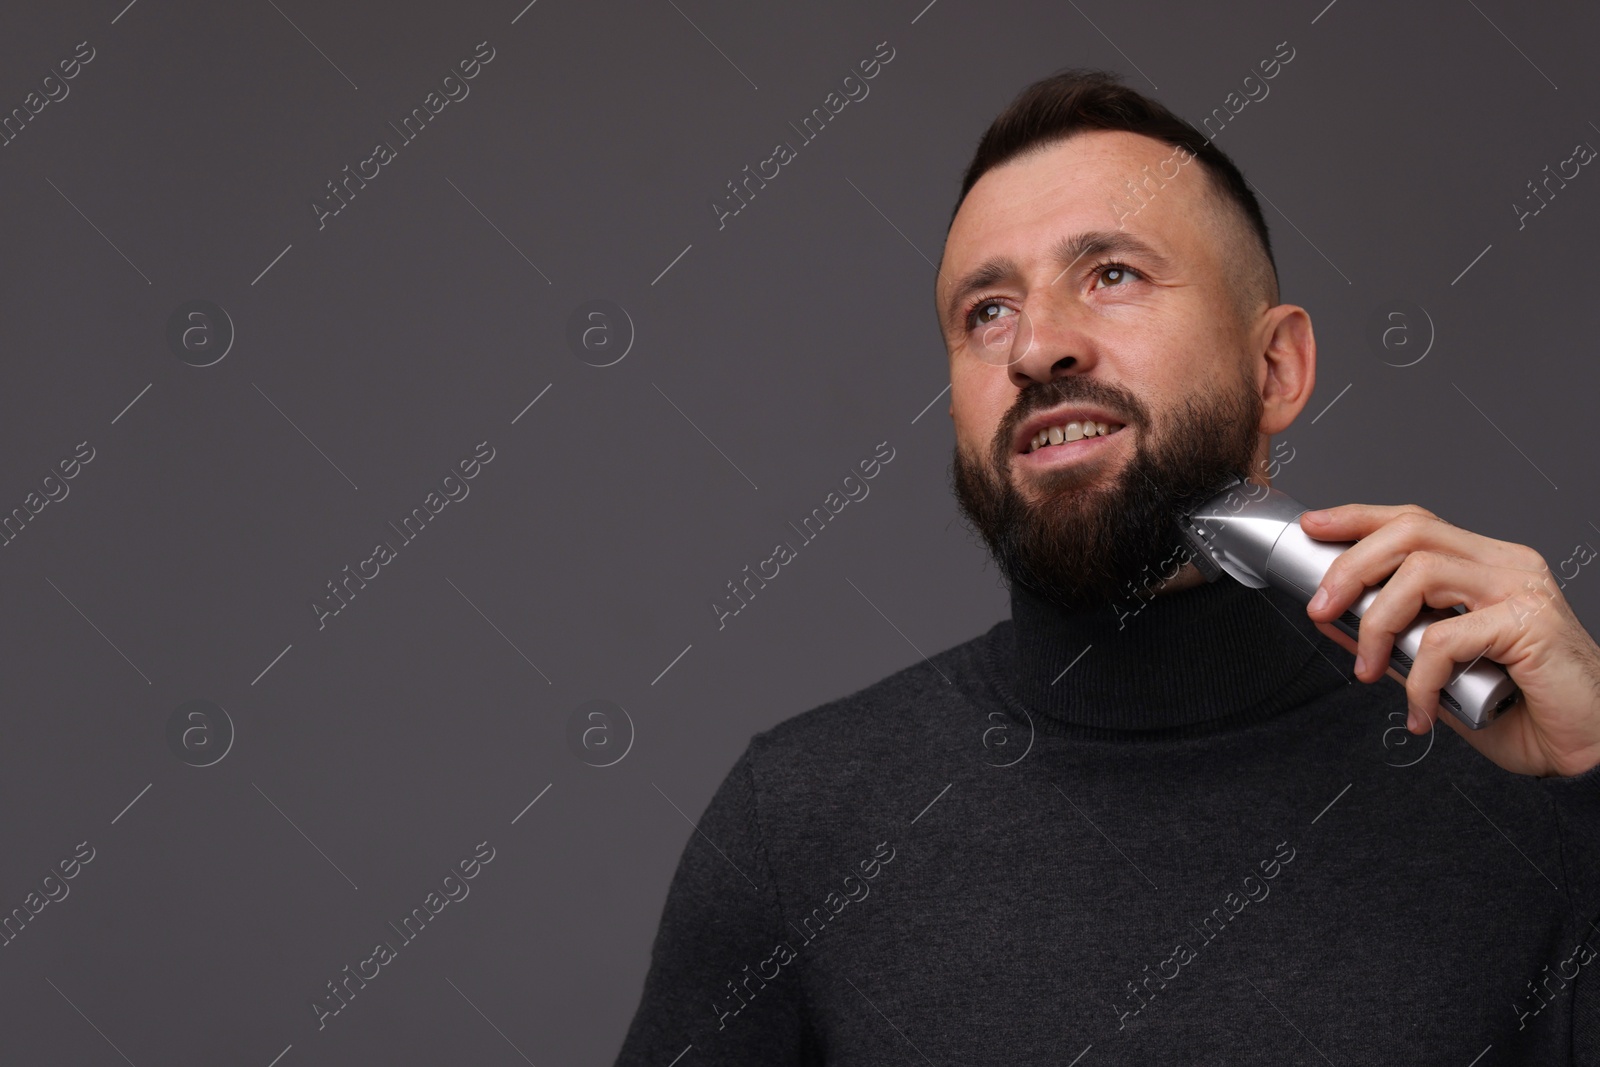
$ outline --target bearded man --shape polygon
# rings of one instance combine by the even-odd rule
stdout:
[[[1028,1065],[1190,1063],[1600,1064],[1600,860],[1600,649],[1574,616],[1536,551],[1454,527],[1421,507],[1348,504],[1300,518],[1312,538],[1357,542],[1333,565],[1309,607],[1278,591],[1205,578],[1183,555],[1177,519],[1236,476],[1264,486],[1275,468],[1273,439],[1299,417],[1314,390],[1316,346],[1307,310],[1281,302],[1267,228],[1251,190],[1228,157],[1168,110],[1101,72],[1067,71],[1029,86],[988,128],[964,177],[934,291],[950,365],[955,494],[1010,586],[1011,615],[984,634],[756,735],[719,787],[686,846],[666,901],[640,1003],[616,1063],[630,1067],[924,1063]],[[1506,666],[1523,698],[1481,731],[1440,714],[1439,689],[1456,669],[1482,656]],[[1467,609],[1430,627],[1408,677],[1387,668],[1392,640],[1425,606]],[[1353,641],[1330,625],[1369,587],[1384,583]]]

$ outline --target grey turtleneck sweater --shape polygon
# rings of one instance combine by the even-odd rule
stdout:
[[[944,1064],[1276,1064],[1600,1065],[1600,768],[1573,778],[1534,778],[1500,770],[1441,723],[1430,738],[1405,733],[1402,687],[1354,680],[1350,655],[1321,635],[1291,598],[1226,580],[1154,598],[1143,607],[1067,612],[1013,589],[1012,616],[980,636],[754,736],[709,803],[683,853],[667,898],[639,1006],[616,1062],[620,1067]]]

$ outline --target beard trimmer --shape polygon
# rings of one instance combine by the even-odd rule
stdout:
[[[1239,479],[1186,516],[1178,525],[1195,554],[1192,560],[1209,582],[1225,573],[1246,586],[1254,588],[1276,587],[1308,604],[1332,562],[1355,541],[1317,541],[1304,532],[1297,518],[1309,509],[1281,491],[1262,484]],[[1480,729],[1518,701],[1520,689],[1501,665],[1481,658],[1457,669],[1440,692],[1440,704],[1471,729]],[[1464,611],[1464,607],[1448,609],[1425,607],[1412,623],[1396,635],[1389,663],[1401,677],[1408,676],[1426,626]],[[1332,624],[1354,640],[1361,620],[1384,583],[1369,588]]]

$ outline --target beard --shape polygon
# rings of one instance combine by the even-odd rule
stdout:
[[[1237,375],[1218,392],[1186,398],[1179,409],[1163,416],[1159,434],[1152,440],[1153,419],[1137,397],[1113,384],[1084,375],[1071,375],[1028,385],[997,429],[986,460],[970,460],[956,444],[952,476],[959,507],[982,538],[1005,577],[1064,609],[1076,609],[1128,598],[1171,576],[1160,571],[1190,551],[1178,528],[1178,519],[1217,493],[1234,477],[1246,477],[1254,462],[1263,403],[1250,377]],[[1094,484],[1102,476],[1093,461],[1054,470],[1030,479],[1038,495],[1033,501],[1016,488],[1011,476],[1014,431],[1030,414],[1069,402],[1090,403],[1124,415],[1122,434],[1137,429],[1134,454],[1110,484]]]

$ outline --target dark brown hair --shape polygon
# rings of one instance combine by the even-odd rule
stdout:
[[[951,222],[973,186],[987,171],[1032,151],[1046,147],[1081,132],[1100,130],[1125,131],[1150,137],[1174,148],[1182,147],[1202,163],[1220,200],[1235,207],[1258,241],[1265,258],[1266,275],[1256,268],[1252,286],[1269,305],[1275,304],[1278,293],[1277,273],[1268,228],[1256,198],[1236,165],[1209,139],[1163,105],[1124,85],[1114,72],[1086,69],[1067,69],[1028,85],[993,121],[983,135],[965,172]]]

